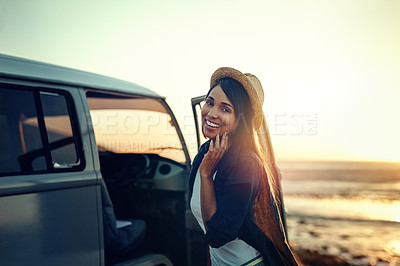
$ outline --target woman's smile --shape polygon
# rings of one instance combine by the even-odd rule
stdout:
[[[214,123],[206,119],[205,122],[206,120],[206,125],[212,128],[219,128],[222,126],[216,123]]]

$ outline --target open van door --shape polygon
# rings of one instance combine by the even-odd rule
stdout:
[[[279,206],[281,214],[282,221],[285,231],[286,237],[288,237],[287,230],[284,204],[281,186],[281,172],[276,163],[272,144],[268,127],[264,116],[264,120],[261,126],[260,130],[262,135],[265,135],[265,142],[261,144],[266,154],[266,160],[270,169],[274,176],[275,182],[278,186],[280,203]],[[201,110],[203,106],[206,95],[202,95],[191,99],[192,109],[194,117],[198,149],[200,148],[201,144],[205,142],[205,139],[202,133],[201,128]]]
[[[200,129],[201,129],[201,110],[203,106],[206,95],[202,95],[202,96],[195,97],[191,99],[192,109],[194,117],[195,126],[196,130],[196,134],[197,144],[198,150],[203,142],[204,144],[205,139]]]

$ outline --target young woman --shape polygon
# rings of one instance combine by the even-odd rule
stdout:
[[[287,243],[278,206],[277,188],[274,184],[272,175],[259,148],[263,135],[255,133],[265,121],[262,109],[264,94],[261,84],[255,75],[241,73],[236,69],[224,67],[215,71],[211,78],[211,87],[205,99],[205,103],[202,109],[202,130],[205,137],[209,139],[200,149],[194,160],[189,182],[191,194],[190,206],[195,217],[205,233],[205,239],[210,247],[210,257],[212,265],[298,265]]]

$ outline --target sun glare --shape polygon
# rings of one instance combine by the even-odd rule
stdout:
[[[386,250],[391,253],[400,254],[400,241],[398,240],[392,240],[394,241],[390,241],[386,246]]]

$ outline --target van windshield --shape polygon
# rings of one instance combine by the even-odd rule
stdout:
[[[179,137],[168,112],[159,99],[136,97],[130,97],[87,92],[87,97],[90,110],[96,141],[99,151],[109,151],[117,153],[151,153],[174,160],[178,162],[185,162],[185,155]]]

